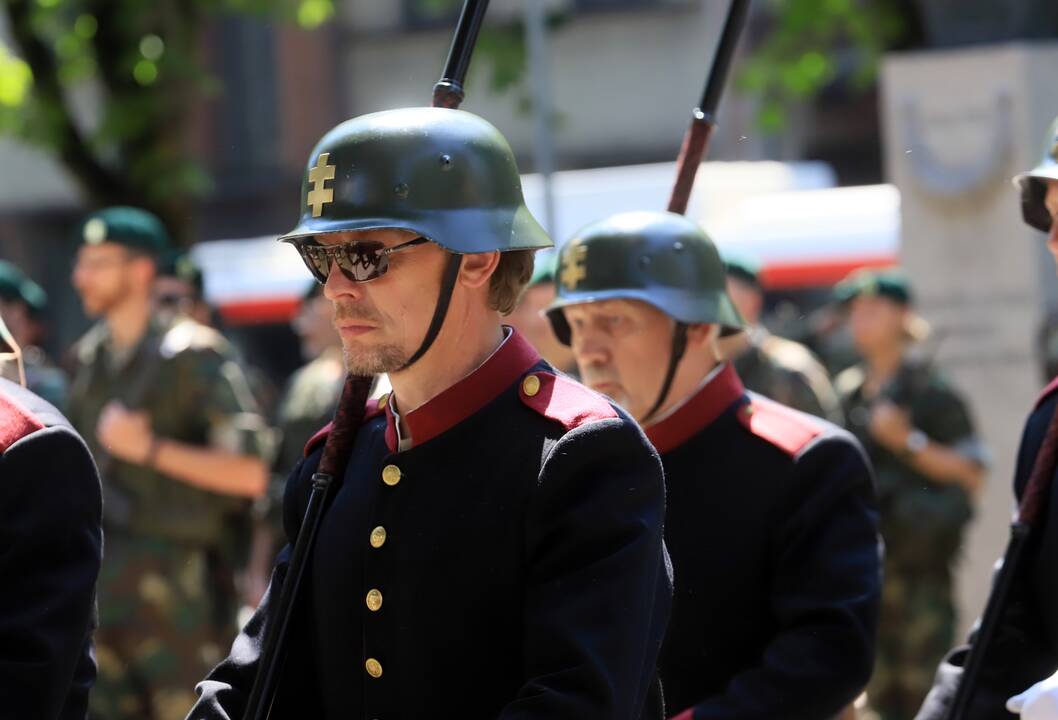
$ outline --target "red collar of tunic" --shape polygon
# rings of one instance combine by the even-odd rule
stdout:
[[[745,388],[732,364],[725,364],[719,372],[700,387],[697,392],[657,422],[645,428],[645,434],[661,455],[667,453],[682,445],[695,435],[710,425],[722,414],[734,404],[745,396]]]
[[[474,414],[515,383],[542,359],[534,347],[513,329],[505,327],[507,336],[494,353],[477,369],[421,406],[402,415],[414,446],[420,445],[436,437]],[[397,426],[391,399],[384,404],[387,417],[385,440],[390,452],[396,452],[398,448]]]

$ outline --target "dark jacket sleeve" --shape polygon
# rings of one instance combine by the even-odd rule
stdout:
[[[1044,615],[1046,611],[1033,584],[1032,570],[1035,566],[1043,569],[1042,575],[1054,578],[1055,553],[1040,555],[1049,547],[1056,547],[1052,534],[1044,538],[1043,533],[1058,533],[1058,497],[1052,485],[1048,518],[1031,539],[1024,559],[1015,577],[995,635],[984,664],[965,720],[989,720],[996,717],[1012,717],[1005,710],[1006,700],[1052,674],[1058,666],[1058,648],[1050,643]],[[944,720],[957,692],[968,656],[977,639],[978,619],[966,644],[951,651],[938,668],[934,684],[915,720]],[[1058,400],[1052,398],[1029,417],[1022,435],[1014,481],[1015,495],[1020,501]],[[998,574],[1002,559],[995,567]]]
[[[0,596],[0,716],[15,718],[83,718],[87,711],[88,692],[95,677],[95,667],[89,651],[95,620],[95,586],[101,563],[101,489],[95,466],[84,442],[67,426],[44,427],[16,442],[0,456],[0,576],[5,580]]]
[[[834,716],[863,690],[872,671],[881,583],[880,550],[872,476],[861,449],[845,435],[820,440],[798,459],[795,478],[779,507],[787,511],[775,519],[772,612],[779,626],[759,665],[734,676],[725,692],[694,707],[695,720],[753,720],[757,719],[812,720]]]
[[[300,512],[304,507],[303,499],[308,462],[301,462],[295,469],[288,480],[284,503],[284,522],[290,543],[279,553],[269,586],[254,614],[236,637],[229,656],[210,672],[204,680],[196,686],[199,698],[186,720],[242,720],[259,666],[264,647],[265,634],[274,617],[274,610],[285,580],[293,545],[300,528]],[[284,668],[271,717],[280,719],[316,716],[303,705],[295,711],[298,694],[306,701],[301,692],[303,665],[288,662]],[[290,629],[291,652],[297,653],[305,639],[297,637],[296,622]]]
[[[524,662],[527,681],[499,716],[504,720],[537,718],[581,720],[600,718],[619,720],[638,717],[646,699],[671,606],[671,582],[666,570],[663,547],[664,484],[660,461],[636,425],[629,420],[617,419],[588,424],[566,434],[553,448],[543,467],[525,519],[527,582],[525,599]]]

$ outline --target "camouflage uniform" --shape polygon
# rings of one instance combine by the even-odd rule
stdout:
[[[100,462],[104,482],[106,550],[99,582],[100,627],[96,636],[99,677],[91,700],[92,716],[103,719],[130,718],[156,720],[183,718],[194,701],[193,685],[223,656],[221,652],[234,630],[235,601],[226,533],[236,517],[246,514],[248,501],[199,489],[145,467],[106,457],[95,434],[102,409],[112,400],[149,413],[153,430],[162,438],[193,445],[210,446],[244,454],[262,455],[269,439],[245,379],[227,342],[214,330],[185,319],[167,328],[153,324],[137,347],[119,357],[112,346],[105,322],[94,327],[75,347],[77,370],[70,392],[69,416]]]
[[[841,425],[843,418],[840,402],[825,369],[810,351],[801,344],[771,334],[762,327],[749,330],[749,345],[734,359],[733,363],[746,388],[788,406]]]
[[[277,427],[280,436],[274,466],[274,473],[265,505],[268,521],[277,539],[285,537],[282,525],[282,501],[286,478],[290,472],[302,459],[305,445],[314,434],[331,420],[346,376],[341,347],[328,350],[296,371],[289,381],[279,406],[277,417]]]
[[[935,667],[952,643],[956,619],[952,593],[952,568],[959,554],[964,529],[972,514],[970,498],[961,486],[937,483],[913,469],[905,457],[892,453],[875,441],[868,430],[873,400],[865,396],[866,370],[857,365],[838,376],[836,384],[844,405],[848,428],[863,443],[874,465],[878,488],[881,533],[886,544],[885,573],[875,672],[867,691],[872,705],[884,720],[911,720],[931,686]],[[965,402],[929,364],[906,358],[902,367],[880,396],[907,411],[912,425],[931,440],[944,445],[983,465],[987,461]]]

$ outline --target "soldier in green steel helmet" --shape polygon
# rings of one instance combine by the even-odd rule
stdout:
[[[235,625],[236,599],[228,553],[228,531],[234,516],[248,513],[249,500],[265,491],[269,435],[230,345],[216,332],[191,321],[161,322],[151,299],[159,259],[169,247],[167,231],[155,215],[133,207],[110,207],[91,214],[79,226],[80,242],[72,279],[88,316],[99,320],[73,348],[75,367],[67,416],[86,441],[98,462],[103,486],[106,553],[99,579],[99,628],[96,636],[97,682],[90,699],[92,717],[107,720],[131,717],[158,720],[183,717],[193,700],[193,682],[222,657],[222,647]]]
[[[726,269],[714,245],[701,228],[683,216],[661,212],[630,212],[613,216],[582,229],[561,247],[556,299],[547,313],[559,339],[571,345],[583,382],[615,399],[640,421],[660,455],[666,474],[667,508],[665,536],[675,576],[673,616],[658,667],[671,717],[686,720],[696,717],[826,718],[838,715],[861,691],[871,671],[876,611],[880,591],[876,517],[870,473],[860,446],[837,426],[746,391],[735,367],[719,358],[718,336],[739,332],[744,323],[726,291]]]
[[[977,685],[973,686],[964,718],[994,718],[1018,715],[1026,720],[1058,720],[1058,572],[1058,492],[1054,486],[1054,463],[1046,458],[1055,441],[1053,419],[1058,408],[1058,379],[1054,379],[1038,398],[1023,430],[1014,480],[1014,493],[1019,504],[1025,499],[1031,476],[1040,470],[1042,504],[1024,553],[1017,561],[1012,587],[1001,607],[997,605],[999,621],[987,648],[974,646],[982,636],[976,631],[966,644],[951,651],[938,668],[934,684],[916,720],[946,720],[971,651],[983,651]],[[1042,159],[1036,167],[1013,178],[1020,195],[1023,221],[1029,226],[1046,234],[1047,248],[1058,263],[1058,117],[1045,135]]]
[[[353,388],[364,388],[367,374],[388,373],[392,392],[369,404],[356,434],[348,417],[358,408],[338,407],[335,423],[313,436],[287,481],[283,503],[285,535],[295,544],[321,458],[340,454],[348,469],[320,523],[301,602],[287,616],[295,629],[270,717],[484,717],[637,719],[648,701],[671,594],[662,547],[663,477],[655,455],[635,422],[601,397],[553,369],[518,332],[501,324],[530,278],[534,251],[552,243],[525,207],[513,152],[497,129],[472,113],[443,108],[408,108],[357,116],[326,134],[310,155],[303,186],[300,223],[282,239],[294,247],[331,302]],[[192,719],[242,717],[254,675],[262,665],[263,630],[280,621],[275,600],[290,567],[290,545],[279,555],[270,588],[227,659],[202,683]]]

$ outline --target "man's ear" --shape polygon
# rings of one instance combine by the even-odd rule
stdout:
[[[497,251],[492,252],[464,254],[462,260],[459,275],[459,284],[469,288],[480,288],[487,284],[499,265],[501,254]]]
[[[720,333],[720,325],[713,323],[701,323],[689,325],[687,331],[687,344],[689,349],[693,348],[695,349],[707,347],[711,345],[715,345]]]

